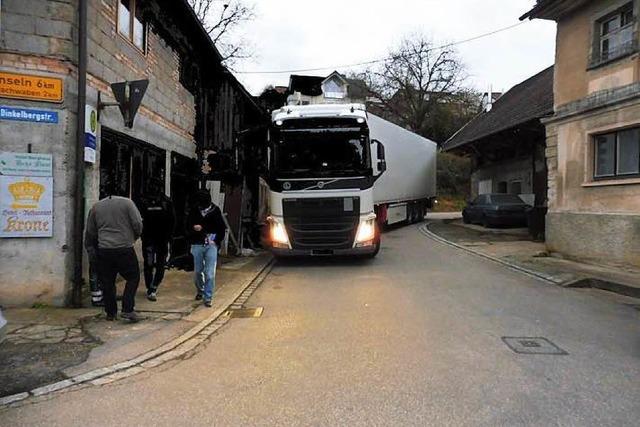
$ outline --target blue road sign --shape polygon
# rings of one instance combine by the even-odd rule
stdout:
[[[42,110],[10,106],[0,106],[0,120],[23,121],[50,124],[58,124],[58,112],[47,110]]]

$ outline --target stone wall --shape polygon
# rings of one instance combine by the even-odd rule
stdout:
[[[4,105],[53,110],[59,113],[59,124],[39,124],[27,122],[0,121],[1,151],[26,152],[30,143],[34,153],[53,154],[54,206],[53,238],[26,238],[0,239],[0,269],[2,273],[2,285],[0,289],[0,305],[30,304],[36,301],[58,305],[64,305],[69,285],[73,248],[71,236],[71,224],[73,208],[73,177],[75,173],[75,142],[77,83],[73,67],[75,28],[75,1],[46,2],[34,0],[3,0],[2,5],[2,23],[0,34],[0,70],[4,71],[63,78],[64,100],[60,104],[8,99],[0,99],[0,103]]]
[[[572,258],[606,264],[640,267],[640,214],[632,214],[626,215],[601,213],[557,212],[549,212],[546,218],[546,244],[549,251],[558,252]]]

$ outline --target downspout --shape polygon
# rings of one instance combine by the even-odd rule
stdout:
[[[83,270],[83,239],[85,208],[84,167],[84,155],[85,137],[84,133],[85,119],[86,91],[87,57],[87,0],[78,0],[79,5],[78,12],[78,80],[76,146],[74,194],[73,243],[74,252],[73,257],[73,275],[72,302],[73,307],[82,307]]]

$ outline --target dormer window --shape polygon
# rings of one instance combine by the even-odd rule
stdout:
[[[346,95],[344,86],[342,85],[334,79],[326,81],[323,85],[323,93],[326,99],[327,98],[343,99]]]
[[[592,66],[598,65],[634,52],[637,50],[637,35],[634,29],[635,18],[633,12],[633,4],[629,3],[615,12],[607,15],[596,21],[594,32],[595,36],[594,51],[590,62]]]

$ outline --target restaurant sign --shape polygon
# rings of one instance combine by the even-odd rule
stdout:
[[[58,103],[63,101],[63,82],[62,78],[57,78],[26,74],[20,74],[4,72],[0,72],[0,97]]]
[[[0,152],[0,238],[21,237],[51,237],[53,233],[53,163],[51,154]]]
[[[23,237],[51,237],[53,233],[53,177],[46,177],[0,176],[0,238]]]

